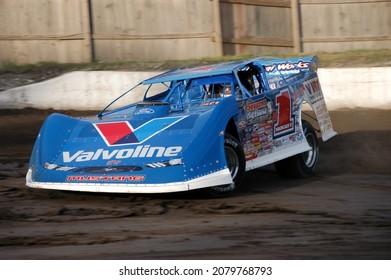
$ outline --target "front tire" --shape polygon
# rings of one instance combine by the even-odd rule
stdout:
[[[302,121],[303,131],[305,136],[308,143],[311,148],[311,150],[288,158],[277,162],[274,164],[278,173],[283,177],[288,178],[305,178],[310,176],[314,173],[317,163],[319,155],[319,149],[316,131],[308,121]]]
[[[227,185],[215,186],[205,189],[209,196],[213,196],[218,197],[225,196],[229,195],[238,190],[244,178],[245,170],[245,156],[242,148],[239,141],[236,138],[229,134],[225,134],[224,143],[224,148],[228,167],[231,173],[233,183]]]

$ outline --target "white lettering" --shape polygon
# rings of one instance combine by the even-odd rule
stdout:
[[[139,157],[140,152],[143,146],[137,146],[132,157],[135,158]]]
[[[182,149],[182,147],[178,146],[172,146],[174,147],[169,147],[165,150],[164,155],[164,156],[169,157],[175,156],[179,154],[179,153]]]
[[[110,153],[109,151],[103,150],[102,155],[102,159],[110,159],[118,153],[118,150],[114,150]]]
[[[104,149],[98,149],[95,153],[95,154],[92,159],[93,160],[97,160],[101,154],[103,150]]]
[[[127,158],[131,157],[132,153],[133,153],[134,149],[123,149],[121,150],[120,150],[117,154],[116,158],[123,159],[123,158]]]
[[[71,162],[77,158],[83,151],[84,150],[82,150],[77,152],[72,156],[71,157],[69,152],[63,152],[63,161],[66,162]]]
[[[162,147],[152,147],[154,148],[150,148],[150,150],[148,152],[147,157],[152,157],[155,155],[153,155],[156,150],[157,152],[155,156],[155,157],[162,157],[162,156],[164,152],[164,148]]]
[[[275,128],[275,132],[279,132],[284,130],[292,128],[292,123],[288,123],[288,124],[283,125]]]
[[[179,155],[182,150],[182,146],[162,147],[152,147],[149,145],[141,145],[133,149],[116,149],[111,151],[109,150],[99,149],[95,151],[87,151],[81,150],[76,152],[72,155],[67,151],[63,151],[63,159],[64,163],[74,162],[79,162],[99,160],[121,159],[132,158],[142,158],[146,157],[150,158],[155,157],[174,157]]]
[[[94,152],[84,152],[79,156],[78,156],[76,160],[77,162],[84,161],[90,161],[93,157],[94,156]]]

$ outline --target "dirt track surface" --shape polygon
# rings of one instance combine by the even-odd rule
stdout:
[[[348,110],[330,113],[338,136],[321,145],[321,153],[316,176],[308,179],[292,180],[280,178],[271,166],[246,173],[245,190],[232,197],[220,199],[204,199],[191,193],[159,195],[121,195],[67,192],[26,188],[24,178],[32,146],[43,120],[51,112],[31,110],[0,110],[0,259],[391,259],[391,111]],[[66,112],[78,116],[78,112]]]

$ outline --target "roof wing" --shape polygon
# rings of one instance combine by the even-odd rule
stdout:
[[[295,73],[312,71],[316,72],[318,68],[318,58],[315,54],[315,56],[310,56],[294,58],[290,58],[285,60],[283,59],[277,59],[266,61],[260,62],[264,68],[266,73],[270,74],[279,73],[283,75],[291,75]]]
[[[266,72],[280,71],[283,75],[287,71],[297,70],[302,71],[316,71],[318,66],[318,60],[317,56],[311,56],[295,58],[290,58],[286,60],[273,57],[264,56],[248,60],[228,62],[226,62],[203,66],[188,68],[180,68],[169,71],[143,81],[142,84],[150,84],[162,82],[168,82],[191,79],[208,76],[229,74],[233,73],[235,69],[239,69],[250,63],[255,62],[265,67]]]

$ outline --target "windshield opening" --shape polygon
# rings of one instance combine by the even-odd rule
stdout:
[[[118,97],[112,102],[103,109],[97,116],[103,116],[103,115],[129,108],[134,106],[138,103],[142,101],[157,101],[162,100],[166,97],[170,90],[170,86],[166,83],[144,84],[141,83],[136,86],[130,89]]]

